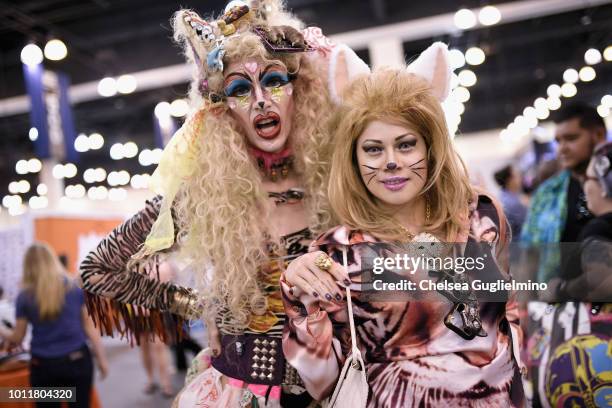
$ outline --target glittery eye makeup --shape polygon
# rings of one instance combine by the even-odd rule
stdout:
[[[251,89],[252,85],[250,81],[246,79],[242,78],[238,78],[230,81],[225,87],[224,92],[227,97],[236,97],[247,96],[251,93]]]
[[[260,82],[263,87],[268,88],[278,88],[283,86],[289,83],[289,79],[288,74],[284,72],[274,71],[269,71],[263,75]]]

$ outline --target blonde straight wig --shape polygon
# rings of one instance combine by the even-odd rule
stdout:
[[[383,208],[377,200],[367,189],[361,177],[356,157],[356,141],[369,123],[376,120],[413,128],[421,134],[427,146],[427,158],[428,178],[421,194],[431,206],[431,216],[424,229],[448,241],[453,241],[465,228],[468,212],[468,204],[473,195],[464,163],[457,154],[450,138],[441,104],[432,94],[429,82],[404,70],[382,69],[370,75],[358,77],[344,90],[342,97],[343,102],[332,121],[335,143],[330,175],[329,198],[332,209],[344,225],[372,233],[383,239],[400,240],[405,234],[392,218],[392,214]]]
[[[46,243],[35,243],[28,248],[24,256],[22,284],[23,288],[31,293],[34,297],[39,313],[40,320],[52,320],[58,317],[64,305],[66,291],[68,282],[67,275],[56,254]]]

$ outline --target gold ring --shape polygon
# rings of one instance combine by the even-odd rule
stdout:
[[[330,272],[333,262],[333,261],[327,254],[323,253],[322,253],[316,257],[314,262],[315,266],[316,266],[322,270]]]

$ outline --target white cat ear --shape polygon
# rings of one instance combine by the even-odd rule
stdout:
[[[334,103],[340,104],[341,100],[340,96],[347,85],[350,84],[351,80],[360,75],[366,75],[371,73],[370,69],[366,63],[358,57],[354,51],[344,44],[340,44],[333,48],[329,60],[329,87],[330,95]]]
[[[448,97],[450,90],[450,82],[452,73],[452,69],[450,65],[449,54],[447,45],[441,42],[436,42],[421,53],[419,57],[406,67],[407,71],[424,78],[431,84],[433,93],[440,102],[444,101]]]

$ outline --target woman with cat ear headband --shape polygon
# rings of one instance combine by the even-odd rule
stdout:
[[[297,370],[311,395],[317,399],[324,399],[339,391],[336,387],[345,359],[360,353],[363,358],[369,388],[368,407],[521,406],[521,392],[519,346],[521,338],[516,301],[504,298],[486,302],[476,297],[469,284],[472,279],[509,280],[506,252],[508,229],[501,208],[490,198],[470,186],[466,169],[455,151],[449,135],[440,101],[445,99],[449,90],[450,71],[446,46],[438,42],[426,50],[413,64],[402,70],[387,69],[354,78],[342,94],[342,102],[332,121],[335,144],[328,187],[330,205],[341,223],[315,239],[309,253],[294,260],[282,275],[281,281],[288,323],[283,343],[286,358]],[[419,291],[407,300],[392,298],[394,291],[376,295],[376,277],[372,277],[372,261],[377,258],[391,259],[401,252],[415,258],[425,252],[433,258],[448,254],[453,256],[483,257],[486,274],[476,269],[467,271],[420,267],[409,273],[394,268],[385,270],[388,282],[408,281],[421,289],[421,283],[433,280],[439,283],[465,285],[468,289]],[[352,308],[344,297],[329,296],[350,286]],[[351,336],[356,336],[357,353],[351,346]]]
[[[89,309],[101,329],[109,335],[114,329],[127,336],[144,332],[172,341],[184,319],[206,319],[210,346],[197,360],[188,385],[177,400],[178,407],[207,406],[303,406],[310,402],[297,373],[286,364],[280,344],[285,318],[278,281],[287,261],[305,252],[314,232],[325,229],[331,222],[324,188],[331,143],[325,127],[336,88],[328,89],[329,67],[350,63],[357,70],[368,68],[349,48],[329,42],[317,28],[308,28],[281,7],[281,1],[263,0],[250,2],[232,1],[217,19],[206,20],[188,9],[177,12],[173,22],[175,35],[194,71],[190,94],[192,112],[166,148],[153,178],[153,190],[160,195],[148,202],[146,208],[112,232],[81,264],[82,283],[88,294]],[[155,280],[155,260],[172,250],[188,264],[196,287],[188,288]]]

